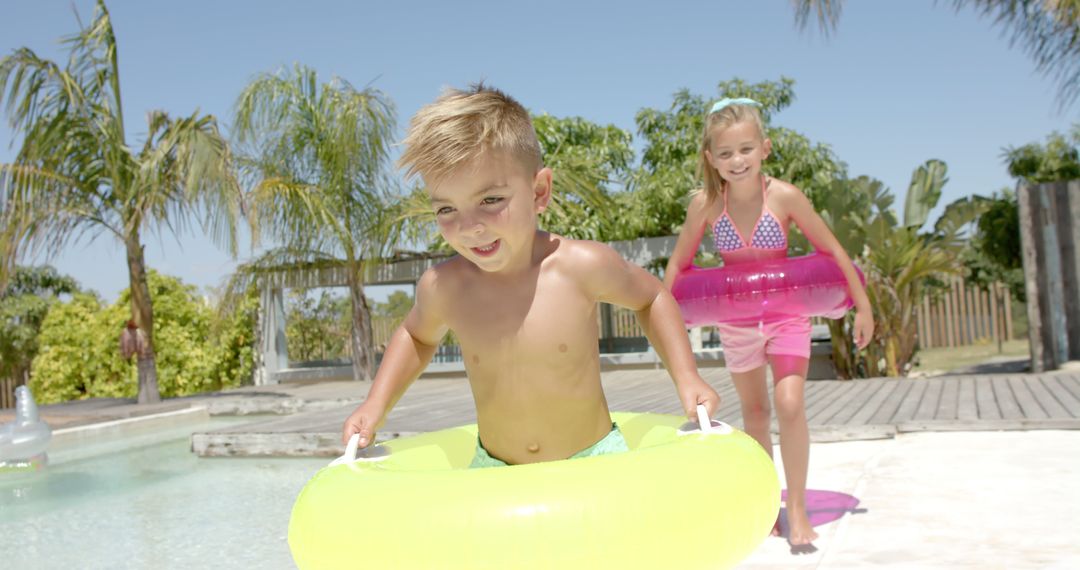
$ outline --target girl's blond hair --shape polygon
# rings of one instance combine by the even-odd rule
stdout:
[[[457,168],[489,150],[506,151],[525,168],[534,173],[542,167],[541,150],[528,111],[510,96],[496,89],[478,83],[467,90],[449,89],[433,102],[420,109],[412,119],[408,133],[403,142],[405,149],[397,164],[406,169],[406,180],[418,174],[429,184],[449,174]]]
[[[762,140],[766,138],[763,121],[758,108],[752,105],[731,104],[715,112],[708,114],[705,121],[699,154],[699,175],[703,180],[703,191],[709,203],[720,198],[725,189],[724,181],[714,167],[710,164],[706,155],[706,150],[711,151],[712,136],[716,131],[725,129],[745,121],[753,121],[757,127]]]

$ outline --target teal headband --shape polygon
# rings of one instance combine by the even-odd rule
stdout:
[[[759,108],[762,107],[761,103],[749,98],[723,98],[723,99],[716,101],[712,107],[709,113],[710,114],[718,112],[731,105],[743,105],[754,106]]]

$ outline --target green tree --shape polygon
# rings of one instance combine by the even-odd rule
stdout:
[[[198,113],[175,119],[160,111],[149,112],[146,139],[141,147],[128,146],[121,100],[117,42],[105,4],[99,0],[92,23],[64,41],[71,53],[64,69],[25,47],[0,60],[0,94],[15,132],[24,136],[14,163],[0,166],[0,285],[5,281],[20,258],[44,253],[49,257],[65,249],[69,242],[108,233],[125,247],[130,287],[130,315],[146,336],[146,350],[139,354],[139,403],[159,401],[154,343],[155,311],[146,275],[143,236],[149,230],[176,231],[196,218],[218,243],[236,252],[235,222],[239,195],[226,142],[219,133],[215,117]]]
[[[618,211],[613,194],[624,186],[634,159],[631,134],[612,125],[601,126],[578,117],[558,118],[546,114],[532,117],[546,165],[553,169],[553,189],[552,206],[542,215],[541,224],[545,229],[570,238],[608,241],[625,238],[625,229],[619,222]]]
[[[414,303],[413,297],[404,291],[398,290],[391,293],[388,297],[386,303],[376,303],[376,313],[380,316],[398,320],[403,320],[411,309]]]
[[[38,336],[43,321],[51,305],[57,302],[60,295],[70,295],[80,290],[74,278],[59,274],[52,266],[27,267],[17,266],[7,286],[0,295],[0,378],[14,378],[19,383],[24,383],[30,372],[32,362],[38,351]]]
[[[323,360],[340,357],[348,346],[350,333],[351,315],[348,298],[332,294],[329,290],[322,289],[316,297],[311,290],[301,289],[292,289],[288,294],[286,310],[286,335],[290,359],[298,361],[315,360]]]
[[[1019,44],[1035,61],[1037,71],[1059,83],[1058,98],[1063,107],[1075,102],[1080,93],[1080,0],[951,0],[956,10],[971,6],[980,16],[990,18],[1007,32],[1013,45]],[[836,28],[844,2],[840,0],[791,0],[796,13],[796,24],[804,28],[811,19],[816,19],[824,32],[829,33]]]
[[[1025,297],[1021,257],[1018,206],[1015,193],[1006,188],[985,200],[985,206],[980,213],[968,246],[961,253],[961,260],[967,272],[967,279],[985,287],[998,281],[1008,287],[1012,296],[1022,301]]]
[[[678,233],[684,219],[690,191],[701,186],[698,163],[705,118],[713,99],[693,94],[684,89],[677,92],[669,110],[643,109],[636,116],[638,130],[645,140],[641,168],[635,173],[630,185],[633,203],[623,210],[629,215],[622,224],[632,227],[636,236],[660,236]],[[795,184],[813,200],[836,179],[843,177],[846,168],[827,145],[811,142],[806,136],[787,128],[771,124],[769,119],[790,105],[795,99],[794,80],[782,77],[779,81],[768,81],[750,84],[740,79],[719,82],[718,97],[750,97],[761,103],[763,117],[766,121],[766,134],[773,142],[773,155],[763,166],[764,172]]]
[[[1075,180],[1080,180],[1080,124],[1075,124],[1068,136],[1055,132],[1047,136],[1046,144],[1032,143],[1018,147],[1005,148],[1004,157],[1010,175],[1030,184]]]
[[[249,194],[253,235],[282,245],[254,263],[241,267],[253,276],[270,271],[309,275],[330,266],[344,271],[352,309],[351,351],[355,379],[373,378],[374,354],[369,306],[363,288],[365,267],[387,253],[398,236],[395,188],[387,174],[388,153],[396,120],[391,100],[373,88],[358,90],[339,77],[319,85],[315,70],[298,65],[290,71],[257,76],[244,90],[236,103],[235,132],[238,141],[246,147],[245,170],[255,181]]]

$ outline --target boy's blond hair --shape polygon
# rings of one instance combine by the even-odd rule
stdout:
[[[448,89],[437,99],[419,110],[412,119],[408,133],[404,141],[405,150],[398,162],[399,166],[406,169],[406,180],[418,174],[429,184],[449,174],[458,167],[491,150],[508,152],[533,174],[542,167],[541,149],[528,112],[523,106],[507,94],[482,84],[476,84],[466,90]]]
[[[708,201],[712,201],[720,198],[724,190],[724,182],[717,171],[709,162],[705,152],[711,149],[712,136],[716,131],[726,129],[738,123],[751,120],[756,126],[762,140],[766,138],[763,120],[760,113],[754,105],[734,104],[727,106],[716,112],[708,114],[705,121],[699,154],[699,164],[700,174],[703,179],[703,191]]]

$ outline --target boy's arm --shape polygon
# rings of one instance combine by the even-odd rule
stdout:
[[[349,417],[344,424],[342,439],[346,443],[354,433],[360,433],[359,446],[364,447],[374,440],[375,433],[398,400],[429,363],[440,341],[447,331],[438,302],[438,295],[435,289],[435,273],[429,269],[417,284],[416,301],[402,324],[393,333],[366,399]]]
[[[720,397],[700,376],[691,350],[682,315],[674,298],[657,278],[639,266],[629,263],[608,246],[592,242],[585,242],[588,266],[581,271],[598,301],[607,302],[634,310],[641,325],[674,381],[688,418],[696,418],[696,404],[705,404],[710,416],[718,409]]]
[[[706,225],[706,199],[703,191],[693,196],[687,210],[687,215],[665,270],[663,284],[666,289],[670,291],[678,275],[692,265],[693,259],[703,237]]]
[[[825,222],[815,210],[810,202],[799,189],[792,186],[783,190],[783,200],[791,218],[817,251],[830,255],[836,262],[847,282],[849,290],[855,305],[856,313],[854,332],[856,345],[861,349],[869,343],[873,335],[874,324],[869,299],[851,259]]]

